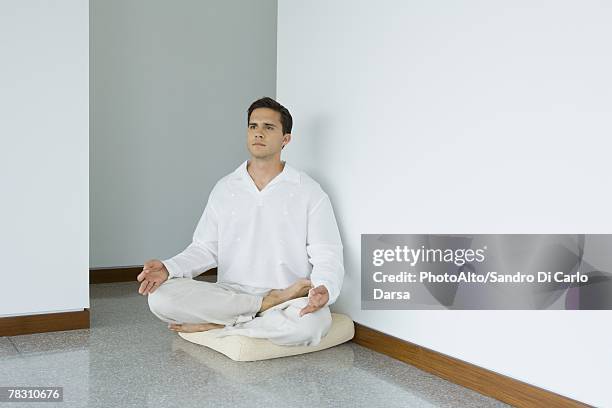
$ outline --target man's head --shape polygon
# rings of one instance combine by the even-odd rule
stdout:
[[[286,108],[271,98],[265,97],[252,103],[248,110],[247,123],[247,147],[252,156],[256,158],[270,158],[276,155],[280,158],[280,151],[291,141],[292,120],[292,116]]]

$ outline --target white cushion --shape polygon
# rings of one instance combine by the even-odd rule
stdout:
[[[316,346],[281,346],[273,343],[266,339],[248,337],[240,335],[230,335],[218,338],[214,336],[214,330],[190,333],[178,332],[179,336],[188,341],[208,347],[225,355],[234,361],[255,361],[308,353],[332,347],[352,339],[354,335],[354,324],[351,318],[346,315],[337,313],[331,313],[332,319],[332,325],[329,331]]]

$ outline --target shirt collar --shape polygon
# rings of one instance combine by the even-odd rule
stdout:
[[[283,162],[285,163],[283,170],[269,183],[276,183],[284,180],[295,183],[300,183],[300,175],[298,171],[291,166],[287,162]],[[236,179],[241,179],[247,181],[245,182],[254,183],[250,175],[247,170],[248,158],[233,172],[233,177]]]

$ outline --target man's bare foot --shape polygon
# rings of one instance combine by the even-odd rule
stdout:
[[[264,298],[259,312],[264,311],[274,306],[282,303],[288,300],[306,296],[311,288],[313,287],[309,279],[304,278],[300,279],[290,286],[282,290],[276,289],[271,290]]]
[[[200,332],[218,328],[222,328],[226,326],[218,324],[210,323],[197,323],[199,324],[186,323],[180,324],[170,323],[168,326],[169,329],[178,332]]]

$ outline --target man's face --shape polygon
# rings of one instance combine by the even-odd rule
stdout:
[[[280,112],[267,108],[258,108],[252,111],[248,125],[247,136],[247,147],[252,156],[256,158],[271,158],[277,155],[280,157],[280,152],[284,142],[286,144],[290,141],[291,135],[287,134],[283,135]]]

